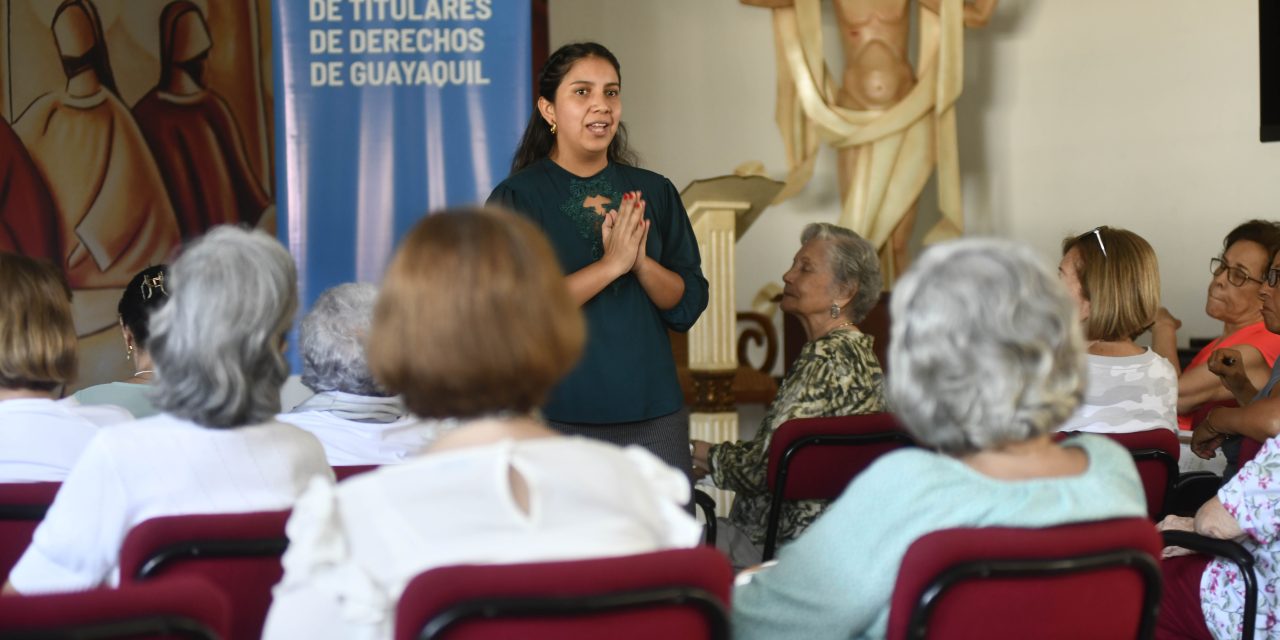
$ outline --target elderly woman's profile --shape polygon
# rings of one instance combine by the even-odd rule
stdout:
[[[786,421],[796,418],[866,414],[884,411],[883,372],[873,349],[873,337],[861,332],[857,326],[879,300],[882,284],[876,248],[852,231],[828,223],[809,224],[801,233],[801,246],[783,279],[785,285],[780,309],[798,318],[808,340],[785,377],[758,430],[751,440],[717,443],[693,441],[695,475],[709,475],[716,486],[737,492],[729,518],[720,524],[716,545],[728,554],[735,567],[751,566],[761,560],[770,501],[766,478],[767,452],[774,431]],[[829,502],[822,499],[785,502],[781,512],[778,538],[785,543],[802,533],[821,513]]]
[[[420,452],[435,438],[435,424],[412,417],[400,399],[384,390],[370,372],[365,354],[377,291],[376,286],[366,283],[347,283],[328,289],[318,298],[300,324],[299,349],[302,362],[302,383],[316,393],[291,411],[278,415],[276,419],[295,425],[315,435],[324,447],[330,464],[336,466],[394,464]]]
[[[24,594],[86,590],[115,582],[120,547],[129,529],[143,520],[168,515],[232,513],[289,509],[313,476],[333,477],[317,439],[298,428],[271,420],[279,410],[279,389],[289,370],[281,348],[297,305],[297,276],[292,258],[279,242],[264,233],[219,226],[188,247],[169,272],[172,283],[170,300],[152,318],[149,348],[155,367],[153,402],[161,414],[100,430],[80,455],[27,549],[10,574],[6,590]]]
[[[907,547],[920,536],[945,528],[995,526],[1036,527],[1147,514],[1143,491],[1128,452],[1103,436],[1085,435],[1057,444],[1052,431],[1078,407],[1083,393],[1083,343],[1070,298],[1055,277],[1028,249],[1003,240],[968,239],[931,247],[896,286],[892,300],[887,391],[891,407],[922,448],[902,449],[885,455],[864,471],[809,529],[782,552],[778,564],[760,570],[734,591],[733,624],[736,638],[823,638],[884,637],[897,570]]]

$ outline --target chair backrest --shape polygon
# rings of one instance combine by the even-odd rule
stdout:
[[[197,640],[219,640],[229,635],[230,606],[224,594],[206,582],[192,579],[172,579],[146,585],[49,595],[0,597],[0,636],[9,640],[100,639],[127,638],[131,640],[146,639],[154,640],[178,638]]]
[[[350,465],[336,466],[332,467],[335,475],[336,481],[340,482],[348,478],[375,470],[380,465],[372,465]]]
[[[6,577],[31,542],[34,531],[52,503],[60,486],[59,482],[23,483],[0,484],[0,581]]]
[[[231,602],[232,620],[231,639],[259,639],[271,599],[271,589],[282,577],[281,557],[288,543],[284,530],[290,511],[234,514],[171,516],[147,520],[134,527],[126,537],[121,549],[120,566],[122,585],[178,576],[195,576],[207,580],[225,593]]]
[[[726,612],[730,599],[732,569],[723,555],[708,546],[611,558],[507,565],[472,565],[438,568],[420,574],[409,583],[400,599],[396,616],[395,640],[430,639],[473,640],[508,638],[574,640],[608,638],[612,640],[729,638]]]
[[[1086,638],[1151,638],[1161,593],[1161,576],[1158,560],[1163,544],[1153,525],[1145,518],[1126,518],[1037,529],[1007,528],[973,528],[936,531],[917,539],[908,549],[901,564],[891,602],[887,634],[888,639],[1012,638],[1065,639]]]
[[[1127,448],[1133,457],[1142,482],[1147,500],[1149,518],[1159,521],[1167,511],[1167,501],[1171,498],[1179,473],[1180,445],[1176,434],[1170,430],[1162,428],[1130,433],[1105,434]]]
[[[774,556],[782,502],[788,500],[833,499],[839,496],[852,479],[882,455],[898,448],[912,445],[912,439],[889,412],[863,415],[796,419],[787,421],[773,432],[768,451],[767,482],[772,494],[770,512],[766,524],[765,561]]]
[[[1176,434],[1168,429],[1157,428],[1138,432],[1099,434],[1110,438],[1128,449],[1133,459],[1143,485],[1150,519],[1158,521],[1168,512],[1168,502],[1174,494],[1174,488],[1179,476],[1180,445]],[[1080,432],[1060,432],[1055,439],[1060,441],[1076,435]]]

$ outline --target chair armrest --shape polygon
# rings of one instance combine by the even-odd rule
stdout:
[[[1208,471],[1195,471],[1180,474],[1174,483],[1171,495],[1167,501],[1170,513],[1183,516],[1192,516],[1201,505],[1215,495],[1222,482],[1222,478]]]
[[[1242,635],[1242,640],[1252,640],[1255,632],[1257,600],[1257,579],[1254,567],[1255,561],[1251,553],[1240,544],[1230,540],[1216,539],[1185,531],[1163,531],[1162,536],[1165,546],[1177,546],[1224,559],[1236,565],[1244,582],[1245,590],[1245,598],[1243,616],[1245,623]]]

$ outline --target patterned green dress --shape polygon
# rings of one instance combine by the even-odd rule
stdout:
[[[758,545],[763,545],[770,500],[766,482],[767,450],[774,430],[789,419],[864,414],[884,411],[883,372],[873,350],[873,337],[851,330],[836,330],[805,345],[792,368],[787,374],[757,433],[752,440],[718,444],[711,447],[712,478],[716,486],[737,492],[729,520]],[[825,500],[787,501],[781,512],[778,541],[786,542],[798,536],[819,516],[830,502]]]

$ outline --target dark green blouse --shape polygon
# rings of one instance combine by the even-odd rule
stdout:
[[[508,207],[532,220],[546,233],[567,275],[600,259],[604,252],[599,228],[605,211],[616,209],[624,193],[638,189],[646,202],[645,215],[651,222],[645,253],[682,278],[685,289],[679,304],[664,312],[653,304],[634,275],[628,272],[583,305],[588,331],[586,347],[581,361],[552,393],[543,413],[552,421],[581,424],[603,424],[642,421],[673,413],[684,403],[666,330],[687,331],[707,306],[709,286],[701,271],[698,245],[679,194],[669,180],[651,171],[611,163],[597,175],[581,179],[546,158],[512,175],[496,187],[487,202]]]

